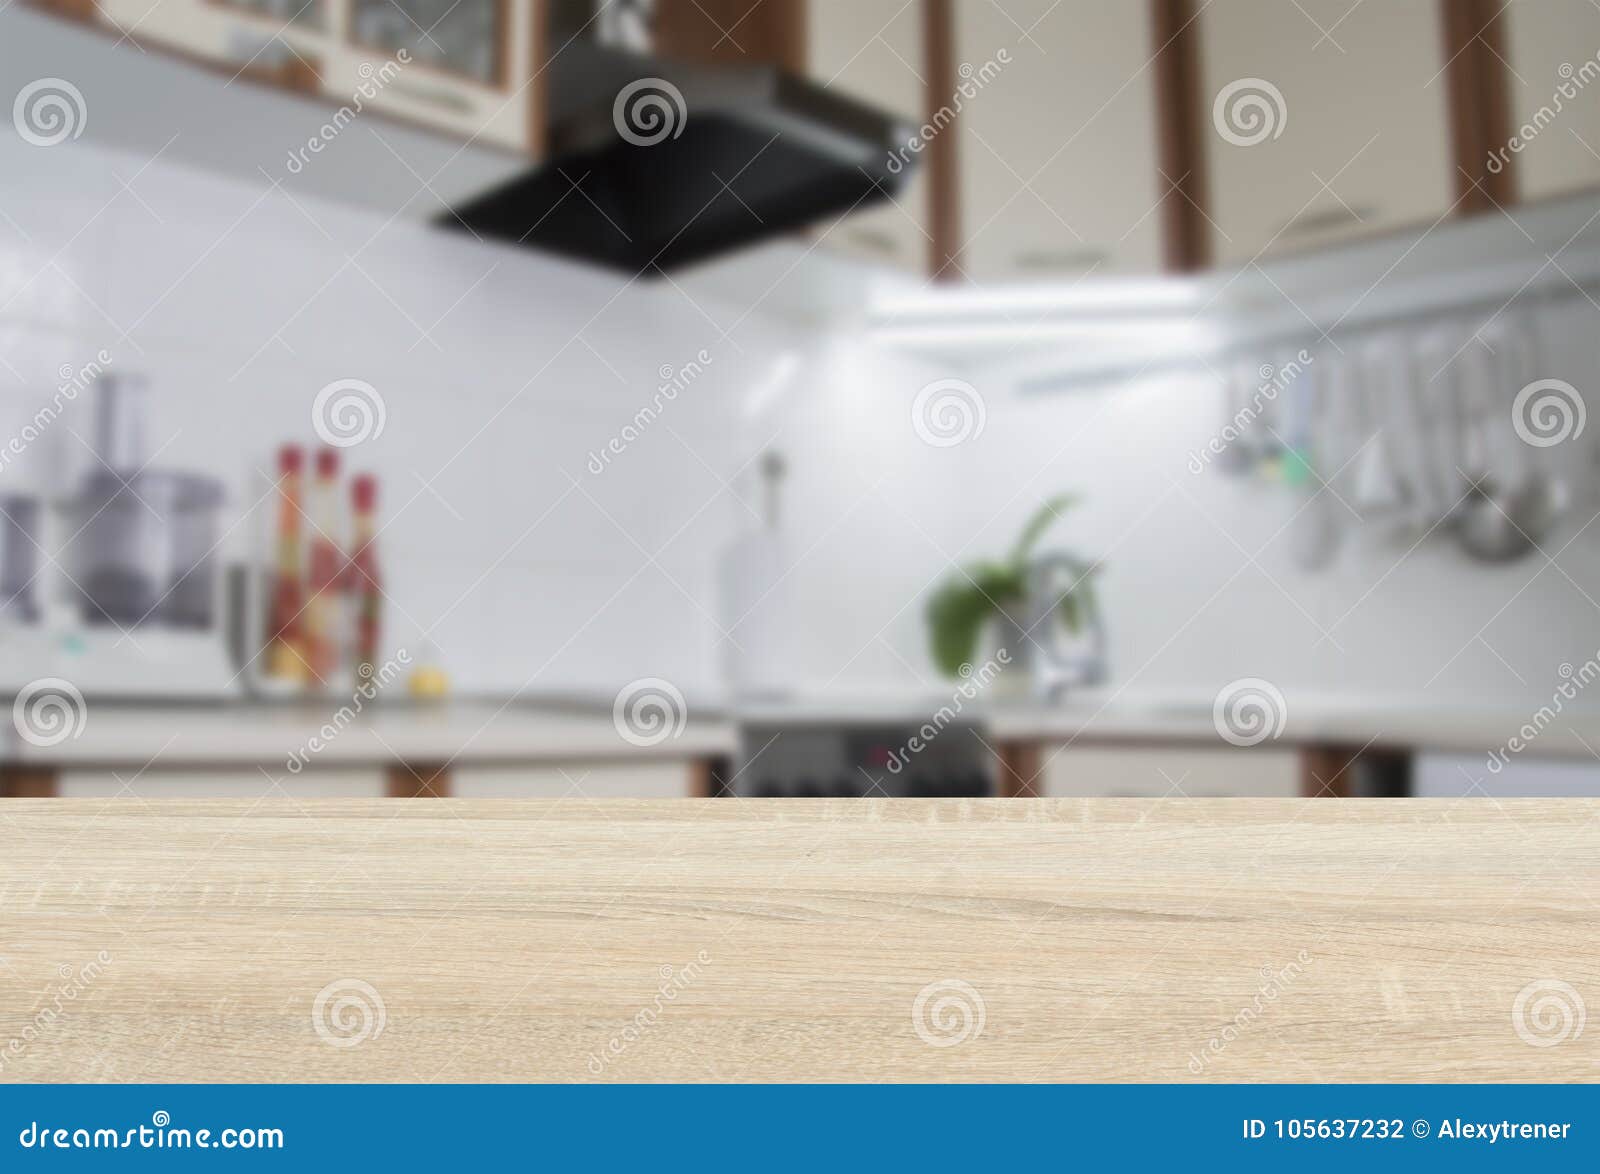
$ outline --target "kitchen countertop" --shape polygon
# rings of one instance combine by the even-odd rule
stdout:
[[[1297,698],[1292,692],[1285,703],[1282,733],[1262,743],[1288,746],[1326,744],[1486,755],[1503,746],[1534,720],[1538,706],[1458,707],[1424,705],[1398,698],[1375,698],[1370,701],[1324,698]],[[992,709],[985,715],[992,736],[1001,740],[1074,741],[1150,740],[1226,745],[1218,735],[1212,699],[1086,701],[1063,706],[1027,705]],[[1529,742],[1525,753],[1537,757],[1600,758],[1600,712],[1570,712],[1556,716]]]
[[[849,724],[919,725],[947,707],[959,721],[979,725],[992,741],[1077,742],[1085,743],[1139,741],[1228,746],[1217,732],[1213,695],[1117,690],[1069,692],[1060,702],[982,697],[960,703],[952,692],[894,696],[873,692],[777,698],[738,708],[739,721],[773,726]],[[1325,744],[1488,754],[1534,721],[1539,704],[1470,707],[1420,704],[1402,695],[1362,698],[1287,690],[1284,700],[1282,732],[1262,744],[1285,746]],[[1530,743],[1526,753],[1534,756],[1600,758],[1600,709],[1557,714]]]
[[[399,761],[430,763],[534,762],[648,758],[679,759],[731,754],[738,743],[734,726],[723,719],[688,716],[677,734],[629,741],[621,735],[609,708],[556,707],[524,702],[458,700],[436,704],[402,703],[371,705],[346,724],[338,723],[339,703],[116,704],[89,701],[80,734],[47,747],[24,742],[9,721],[0,726],[0,760],[67,766],[124,762],[164,766],[284,763],[298,754],[312,767]],[[341,725],[330,738],[325,730],[332,723]]]
[[[1600,945],[1600,801],[1217,800],[961,801],[444,801],[433,803],[15,800],[0,810],[0,928],[9,980],[0,986],[0,1080],[282,1081],[857,1080],[1574,1081],[1600,1076],[1600,1032],[1563,1032],[1559,1007],[1595,997]]]
[[[689,703],[681,733],[643,745],[620,736],[607,701],[457,699],[435,704],[403,702],[372,705],[309,757],[312,764],[337,765],[393,761],[478,763],[569,761],[575,759],[696,758],[736,754],[741,726],[919,726],[952,704],[952,694],[872,692],[777,698],[739,705]],[[174,766],[282,762],[306,747],[339,710],[334,702],[249,702],[187,705],[90,702],[82,734],[49,747],[24,743],[10,723],[0,723],[0,761],[66,766],[122,762]],[[1399,696],[1362,699],[1288,693],[1282,733],[1264,744],[1284,746],[1327,744],[1487,755],[1535,720],[1536,705],[1474,708],[1418,705]],[[1108,692],[1076,693],[1059,703],[980,699],[963,703],[955,719],[980,726],[991,742],[1158,742],[1226,747],[1215,726],[1212,698],[1195,695]],[[1531,757],[1600,758],[1600,712],[1571,711],[1556,716],[1522,751]]]

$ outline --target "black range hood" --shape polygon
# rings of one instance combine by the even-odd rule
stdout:
[[[904,147],[913,131],[900,120],[769,66],[688,65],[577,40],[566,46],[547,67],[549,103],[548,157],[529,171],[439,216],[437,223],[605,265],[633,274],[656,274],[862,208],[894,195],[908,179],[916,157]]]

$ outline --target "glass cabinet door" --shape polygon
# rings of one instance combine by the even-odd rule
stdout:
[[[403,47],[414,61],[490,86],[502,86],[505,81],[505,52],[507,37],[505,0],[352,0],[350,39],[356,46],[390,55]]]
[[[327,29],[327,6],[325,0],[213,0],[222,7],[278,20],[293,26],[316,30]]]

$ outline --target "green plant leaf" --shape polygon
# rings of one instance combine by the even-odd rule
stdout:
[[[979,638],[984,622],[996,612],[995,606],[979,587],[963,577],[957,577],[939,588],[930,599],[927,610],[931,657],[940,671],[951,677],[957,676],[962,665],[974,663]]]
[[[1026,568],[991,562],[983,562],[974,565],[961,577],[984,596],[993,609],[1001,609],[1025,599],[1027,593]]]
[[[1029,594],[1028,578],[1034,549],[1051,526],[1079,500],[1074,495],[1062,494],[1047,500],[1028,520],[1006,561],[985,560],[968,565],[946,580],[929,599],[927,610],[931,657],[940,671],[954,678],[962,666],[976,663],[983,625],[997,614],[1008,613],[1021,624],[1026,618],[1022,613]],[[1095,604],[1088,580],[1098,569],[1097,565],[1077,570],[1078,580],[1056,606],[1056,614],[1069,631],[1077,632],[1094,612]]]
[[[1024,526],[1011,553],[1010,562],[1015,567],[1025,566],[1035,547],[1046,531],[1070,508],[1077,503],[1077,497],[1069,494],[1061,494],[1045,501]]]

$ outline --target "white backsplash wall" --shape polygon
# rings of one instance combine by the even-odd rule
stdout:
[[[714,675],[713,568],[730,520],[723,481],[737,462],[724,434],[734,395],[802,337],[746,308],[693,300],[672,282],[625,284],[617,276],[414,224],[287,198],[268,189],[70,144],[47,150],[26,145],[5,127],[0,153],[0,429],[8,439],[56,389],[59,366],[79,367],[104,347],[115,369],[146,373],[151,385],[149,436],[159,466],[208,470],[229,487],[230,556],[265,555],[275,504],[266,493],[280,442],[315,443],[311,404],[334,379],[360,379],[379,389],[387,414],[382,434],[343,452],[345,468],[379,475],[387,645],[412,646],[430,629],[459,690],[610,688],[637,676],[664,675],[688,688],[711,684]],[[653,399],[663,365],[679,369],[704,351],[711,361],[596,475],[589,461]],[[0,473],[0,493],[40,480],[61,444],[78,462],[90,458],[62,430]],[[87,438],[86,396],[68,422]]]
[[[1550,699],[1562,664],[1581,665],[1600,645],[1600,526],[1585,526],[1600,503],[1577,509],[1543,544],[1558,565],[1537,554],[1499,568],[1471,562],[1441,534],[1412,550],[1352,528],[1334,565],[1311,573],[1295,565],[1284,525],[1298,504],[1293,491],[1188,469],[1188,457],[1223,424],[1219,382],[1206,372],[1075,393],[1022,395],[1005,381],[886,357],[860,338],[838,337],[781,409],[782,441],[793,469],[788,544],[799,557],[789,591],[804,604],[792,675],[802,687],[940,686],[927,661],[922,614],[929,589],[951,565],[1006,551],[1029,512],[1054,492],[1081,493],[1083,501],[1047,540],[1107,561],[1100,587],[1110,633],[1111,685],[1135,693],[1210,695],[1236,677],[1263,676],[1291,693],[1479,705]],[[985,401],[982,433],[951,448],[930,447],[911,423],[914,400],[926,382],[955,376],[971,381]],[[1546,312],[1544,366],[1593,395],[1594,343],[1582,306]]]
[[[665,676],[690,691],[715,684],[730,647],[719,631],[718,560],[733,535],[754,526],[756,456],[769,446],[787,458],[779,582],[754,605],[734,637],[760,658],[760,681],[800,689],[945,688],[929,668],[922,614],[929,590],[958,562],[1003,552],[1039,501],[1066,490],[1086,499],[1052,539],[1107,563],[1101,590],[1110,626],[1112,683],[1136,692],[1212,692],[1235,677],[1263,676],[1288,689],[1465,704],[1550,697],[1561,663],[1582,663],[1599,645],[1600,534],[1571,523],[1545,543],[1560,567],[1536,555],[1501,569],[1471,564],[1439,537],[1411,552],[1352,536],[1334,567],[1314,574],[1296,568],[1280,528],[1294,507],[1289,493],[1187,469],[1188,454],[1216,431],[1222,417],[1214,380],[1202,374],[1076,394],[1021,396],[1006,381],[911,361],[850,332],[818,334],[662,281],[626,287],[614,275],[340,208],[295,203],[267,190],[81,147],[35,148],[0,134],[0,419],[8,436],[53,392],[62,364],[78,367],[104,347],[116,368],[147,373],[153,390],[150,436],[161,465],[200,468],[224,478],[238,524],[227,545],[231,556],[264,551],[272,500],[257,508],[281,440],[313,441],[311,402],[329,381],[361,378],[381,391],[388,415],[382,435],[344,452],[347,465],[380,475],[389,645],[412,645],[430,627],[461,690],[606,688],[642,675]],[[968,378],[985,400],[983,432],[952,448],[928,445],[912,425],[912,402],[926,384]],[[1590,391],[1595,351],[1582,306],[1549,312],[1548,373]],[[712,362],[597,475],[588,464],[652,399],[664,364],[680,368],[705,350]],[[40,474],[49,444],[0,472],[0,493]]]

